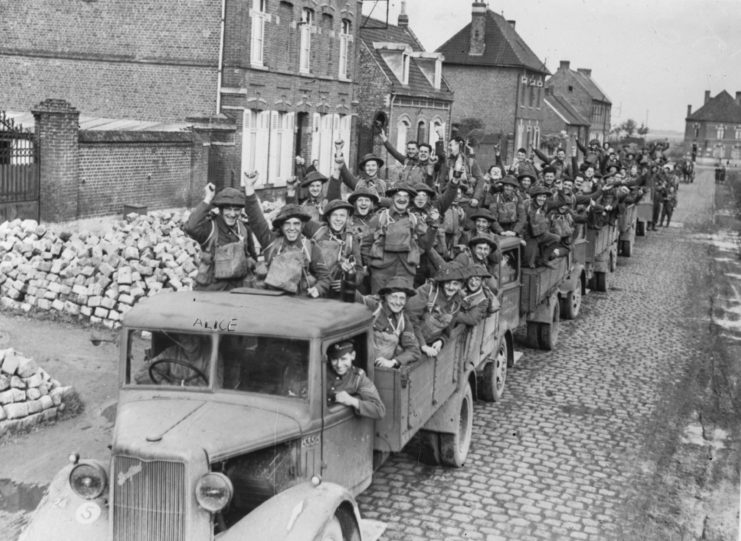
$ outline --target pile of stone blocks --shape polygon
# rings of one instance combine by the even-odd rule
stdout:
[[[0,437],[8,433],[28,430],[45,421],[53,421],[66,407],[65,401],[72,398],[74,394],[72,387],[62,385],[31,359],[11,349],[0,350]]]

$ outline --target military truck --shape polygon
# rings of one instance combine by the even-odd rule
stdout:
[[[494,313],[475,328],[456,327],[438,356],[396,370],[373,369],[372,314],[363,304],[286,296],[264,290],[238,289],[228,292],[192,292],[162,293],[139,303],[124,316],[121,335],[118,405],[109,463],[81,459],[76,454],[55,478],[22,538],[26,541],[47,540],[181,541],[253,539],[288,540],[361,540],[361,519],[354,497],[370,485],[374,469],[392,452],[399,451],[417,432],[431,460],[450,466],[463,466],[469,450],[473,423],[473,396],[478,387],[482,399],[497,400],[503,392],[507,366],[513,363],[513,310],[504,300],[520,296],[519,243],[514,239],[500,277],[500,293],[507,314]],[[355,363],[374,379],[388,411],[380,422],[357,416],[351,408],[331,402],[329,394],[327,351],[332,344],[352,339],[357,355]]]
[[[653,219],[653,199],[650,191],[645,193],[641,199],[636,205],[636,236],[645,236]]]

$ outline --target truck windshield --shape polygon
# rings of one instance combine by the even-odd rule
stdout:
[[[216,359],[216,372],[213,387],[229,390],[253,392],[299,398],[307,398],[309,347],[309,341],[249,335],[192,333],[143,330],[129,330],[127,344],[127,362],[126,383],[130,385],[153,385],[185,387],[211,387],[211,364]]]

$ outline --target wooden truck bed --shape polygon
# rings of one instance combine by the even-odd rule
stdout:
[[[640,200],[636,206],[637,211],[637,220],[644,222],[651,222],[653,218],[653,202],[650,194],[645,194],[643,198]]]
[[[568,258],[560,257],[552,261],[554,268],[545,267],[527,268],[522,268],[522,286],[520,298],[520,314],[526,314],[534,311],[540,303],[550,295],[558,287],[561,282],[568,274]]]
[[[636,205],[628,205],[625,209],[625,211],[619,215],[618,225],[620,234],[623,234],[630,231],[634,227],[637,214],[637,209]]]
[[[602,254],[608,251],[619,235],[618,228],[612,225],[607,225],[599,229],[587,228],[587,240],[586,255],[585,262],[591,263]]]
[[[376,421],[374,450],[386,452],[399,452],[418,430],[422,428],[436,411],[457,389],[463,364],[466,358],[464,351],[467,333],[465,327],[459,326],[452,331],[451,336],[437,357],[423,357],[421,361],[396,369],[375,368],[374,383],[386,408],[386,414],[383,419]]]

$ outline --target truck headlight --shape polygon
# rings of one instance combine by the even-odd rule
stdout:
[[[97,498],[103,494],[107,487],[107,475],[103,467],[96,463],[92,462],[84,462],[78,464],[73,467],[69,475],[69,482],[70,486],[75,493],[81,497],[89,500]]]
[[[196,499],[199,505],[206,510],[212,513],[220,512],[229,502],[233,494],[233,486],[231,481],[226,475],[216,472],[212,472],[206,474],[197,481],[196,488]]]

